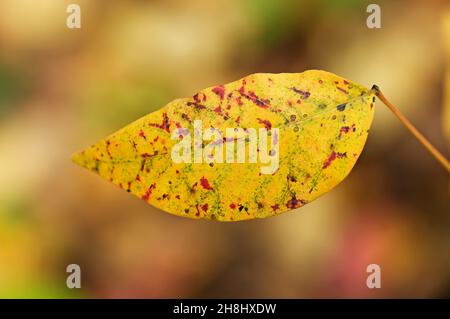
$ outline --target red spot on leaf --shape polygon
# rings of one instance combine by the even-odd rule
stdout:
[[[335,151],[332,151],[332,152],[328,158],[324,161],[323,166],[322,168],[324,169],[328,167],[336,158],[336,154]]]
[[[345,134],[349,133],[351,129],[354,132],[356,130],[355,125],[354,123],[351,127],[347,126],[341,127],[339,132],[338,139],[341,139],[342,135]]]
[[[346,158],[347,157],[347,153],[346,152],[342,153],[338,152],[337,154],[337,158],[342,159],[342,158]]]
[[[158,155],[158,151],[154,151],[156,152],[152,154],[146,153],[142,153],[141,156],[142,157],[145,159],[146,158],[152,157],[153,156]]]
[[[146,162],[146,158],[144,158],[143,162],[142,160],[140,171],[142,172],[144,170]]]
[[[342,134],[345,134],[349,132],[350,128],[349,126],[343,126],[345,127],[341,127],[339,133],[338,138],[339,140],[342,136]]]
[[[185,120],[189,122],[191,122],[191,119],[189,117],[186,113],[182,113],[181,117]]]
[[[222,114],[222,110],[220,106],[217,106],[214,110],[214,112],[221,115]]]
[[[156,187],[156,183],[151,184],[150,186],[144,194],[143,196],[142,194],[142,199],[146,201],[148,201],[151,196],[152,192]]]
[[[193,106],[198,110],[205,109],[206,107],[204,105],[200,104],[200,100],[197,94],[193,96],[194,102],[189,101],[188,103],[187,101],[187,106]]]
[[[201,176],[200,182],[201,186],[205,189],[207,190],[211,190],[213,189],[211,185],[210,185],[208,180],[203,176],[202,178]]]
[[[268,102],[269,104],[269,100],[265,100],[265,101],[259,98],[253,91],[249,91],[247,96],[246,97],[250,99],[253,103],[260,107],[264,108],[268,108],[269,107]]]
[[[348,94],[348,91],[340,87],[337,87],[337,89],[346,94]]]
[[[212,90],[212,92],[213,92],[219,96],[221,100],[223,100],[225,92],[225,89],[223,85],[219,85],[221,86],[214,87]]]
[[[110,150],[110,145],[111,143],[108,139],[106,142],[106,151],[109,157],[112,158],[112,156]],[[98,151],[98,148],[97,149]]]
[[[297,93],[300,94],[302,99],[306,99],[311,95],[310,92],[301,90],[294,87],[292,87],[292,90]]]
[[[148,125],[159,128],[168,132],[169,134],[170,132],[169,127],[170,129],[169,119],[167,115],[167,113],[163,113],[163,117],[162,122],[161,124],[153,123],[151,123]]]
[[[257,119],[259,123],[264,125],[267,130],[270,130],[272,126],[271,122],[267,120],[263,120],[259,118],[257,118]]]
[[[269,106],[270,100],[263,100],[256,95],[253,91],[249,91],[247,95],[245,92],[245,88],[242,86],[238,91],[241,95],[242,96],[248,99],[254,103],[256,105],[263,108],[268,108]]]
[[[197,203],[196,205],[195,208],[196,206],[196,211],[197,211],[195,215],[198,216],[200,216],[199,206]]]
[[[194,101],[198,103],[200,102],[199,95],[199,93],[196,93],[193,97]]]

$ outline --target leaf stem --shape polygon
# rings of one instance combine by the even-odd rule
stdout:
[[[447,171],[450,174],[450,164],[448,160],[425,138],[411,123],[392,103],[388,101],[381,91],[378,86],[374,85],[372,89],[377,97],[386,105],[410,132],[432,155]]]

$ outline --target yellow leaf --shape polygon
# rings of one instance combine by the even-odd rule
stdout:
[[[234,221],[272,216],[300,207],[332,189],[348,175],[363,150],[373,117],[374,107],[374,92],[362,86],[327,72],[314,70],[296,74],[253,74],[235,82],[202,90],[190,98],[174,100],[159,110],[141,118],[83,151],[74,155],[73,160],[122,188],[164,211],[184,217]],[[245,145],[247,151],[239,153],[238,145]]]

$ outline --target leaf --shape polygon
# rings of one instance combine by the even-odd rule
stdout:
[[[234,221],[273,216],[302,206],[329,191],[344,179],[352,169],[363,149],[373,117],[374,107],[374,92],[362,86],[327,72],[314,70],[296,74],[253,74],[235,82],[202,90],[190,98],[174,100],[162,108],[132,123],[74,156],[74,161],[149,203],[167,212],[184,217]],[[258,133],[259,141],[241,132],[238,128],[256,129],[265,128],[269,130],[267,150],[259,147],[257,162],[252,164],[247,157],[244,163],[175,163],[171,155],[173,150],[194,136],[193,122],[201,119],[203,133],[211,127],[224,133],[197,146],[203,150],[207,159],[220,153],[214,146],[223,145],[224,157],[227,144],[245,143],[247,150],[255,143],[265,139]],[[278,156],[279,164],[273,172],[261,160],[268,159],[275,163]],[[235,140],[226,134],[226,127],[238,132]],[[236,146],[233,154],[237,156]],[[170,139],[173,132],[175,139]]]

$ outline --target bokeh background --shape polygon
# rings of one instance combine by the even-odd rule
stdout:
[[[189,96],[202,88],[232,81],[254,72],[301,72],[307,69],[324,69],[368,86],[377,83],[384,92],[444,154],[449,155],[450,119],[450,75],[450,3],[446,1],[378,1],[382,14],[382,29],[367,29],[366,24],[368,1],[230,0],[99,1],[87,0],[1,0],[0,5],[0,297],[174,297],[251,297],[298,298],[311,297],[450,297],[450,208],[448,175],[382,104],[378,103],[373,127],[363,154],[349,177],[333,191],[301,209],[269,219],[235,223],[196,221],[172,216],[156,209],[71,162],[70,155],[176,98]],[[69,290],[66,286],[66,265],[78,263],[82,270],[82,289]],[[382,289],[366,288],[366,266],[372,263],[380,264],[382,272]],[[66,7],[71,2],[81,5],[81,29],[68,29]]]

